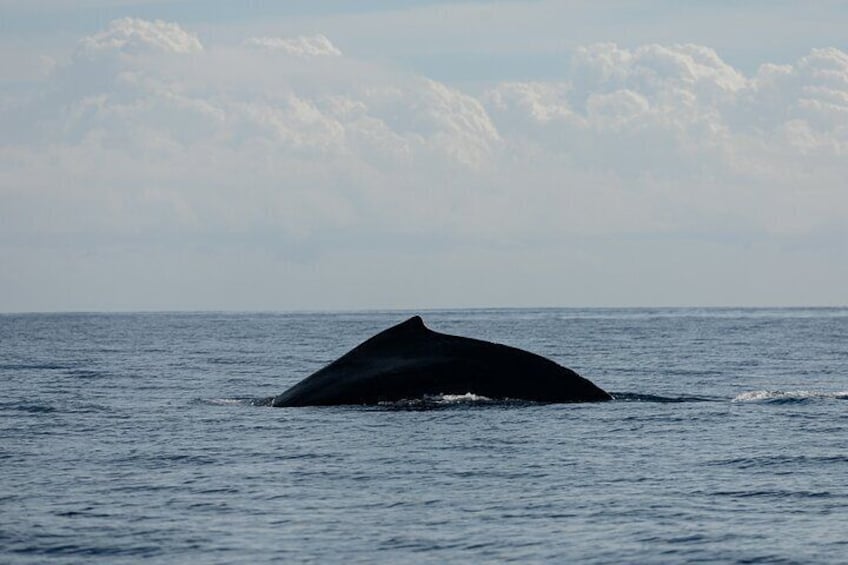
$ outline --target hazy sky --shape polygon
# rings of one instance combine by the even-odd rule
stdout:
[[[0,311],[129,310],[259,310],[466,307],[471,306],[848,305],[848,2],[517,1],[508,2],[129,0],[0,0]]]

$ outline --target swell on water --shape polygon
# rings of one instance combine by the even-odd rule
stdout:
[[[740,393],[729,401],[736,403],[752,402],[757,403],[786,403],[825,400],[848,400],[848,391],[839,391],[835,392],[802,390],[758,390]],[[678,396],[664,396],[640,393],[618,392],[612,392],[613,400],[629,402],[668,403],[708,402],[726,402],[727,398],[682,395]]]
[[[673,403],[694,402],[706,402],[719,400],[721,399],[699,396],[691,396],[687,395],[679,396],[664,396],[640,393],[620,392],[611,392],[614,401],[633,402]]]
[[[742,393],[733,398],[732,402],[784,403],[805,402],[817,400],[848,400],[848,391],[829,392],[823,391],[797,390],[782,391],[780,390],[756,390]]]
[[[468,392],[464,394],[449,394],[427,395],[422,398],[408,399],[389,402],[381,402],[376,406],[386,408],[409,408],[426,409],[465,406],[520,406],[544,404],[530,401],[514,399],[494,399]],[[801,390],[755,390],[741,393],[729,400],[734,403],[768,403],[777,404],[794,403],[824,400],[848,400],[848,391],[833,392]],[[727,398],[685,395],[675,396],[667,396],[630,392],[612,392],[613,402],[670,403],[715,402],[727,402]],[[271,406],[272,398],[227,398],[197,399],[194,401],[204,404],[218,406]]]
[[[270,405],[269,399],[245,398],[210,398],[208,399],[196,399],[195,402],[202,404],[217,406],[255,406]]]

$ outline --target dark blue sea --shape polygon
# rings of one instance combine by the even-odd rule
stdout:
[[[690,561],[730,563],[846,563],[848,557],[848,309],[517,309],[420,312],[431,329],[509,344],[537,352],[574,369],[617,397],[610,403],[562,405],[490,402],[469,396],[374,407],[271,408],[253,402],[282,391],[378,331],[403,320],[413,312],[40,314],[0,315],[0,563],[130,563],[138,561],[212,563],[347,562],[486,562],[677,563]]]

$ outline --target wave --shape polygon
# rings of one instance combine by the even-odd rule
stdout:
[[[196,399],[196,402],[201,404],[219,406],[260,406],[269,399],[243,398],[215,398],[211,399]]]
[[[531,401],[515,399],[495,399],[470,393],[462,394],[447,394],[429,395],[419,398],[381,402],[377,406],[381,408],[410,409],[429,409],[451,407],[482,406],[520,406],[546,404]],[[848,400],[848,391],[831,392],[800,390],[791,391],[769,390],[759,390],[740,393],[730,400],[734,403],[786,403],[805,402],[813,400]],[[665,403],[718,402],[727,402],[727,397],[723,398],[691,395],[669,396],[627,392],[611,392],[614,402]],[[195,399],[198,403],[216,406],[271,406],[274,397],[254,398],[227,398]]]
[[[784,391],[778,390],[758,390],[741,393],[732,398],[730,402],[739,403],[773,403],[778,404],[785,403],[804,402],[818,400],[848,400],[848,391],[829,392],[823,391],[797,390]],[[639,393],[611,392],[615,401],[632,402],[667,403],[712,402],[726,402],[727,398],[699,396],[663,396]]]
[[[517,403],[526,404],[530,404],[528,402],[509,399],[493,399],[485,396],[473,394],[469,392],[464,394],[448,394],[426,395],[422,398],[408,399],[379,403],[378,407],[382,408],[406,410],[425,410],[456,407],[499,406],[513,405]]]
[[[720,399],[700,396],[663,396],[639,393],[617,392],[611,392],[614,401],[633,402],[673,403],[694,402],[707,402],[716,401]]]
[[[822,465],[843,465],[848,464],[848,455],[839,454],[829,455],[785,454],[768,454],[766,455],[752,455],[744,457],[717,459],[707,464],[713,466],[727,466],[746,470],[773,467],[785,468],[789,466],[816,468]]]
[[[786,403],[805,402],[813,400],[848,400],[848,391],[830,392],[802,390],[787,391],[773,390],[756,390],[742,393],[733,398],[732,402]]]
[[[469,392],[464,394],[444,394],[424,398],[436,402],[450,404],[450,403],[479,402],[492,402],[491,398],[481,395],[477,395]]]
[[[56,411],[56,407],[50,404],[26,401],[22,402],[17,402],[13,401],[11,402],[0,402],[0,410],[7,411],[5,410],[32,413],[48,413]]]
[[[508,399],[503,401],[471,393],[464,394],[450,394],[428,395],[420,398],[381,402],[375,406],[382,408],[419,408],[424,409],[457,406],[497,405],[534,404],[531,402]],[[266,407],[271,406],[274,397],[252,398],[217,398],[197,399],[193,401],[199,404],[215,406],[247,406]],[[360,405],[349,405],[355,407]]]

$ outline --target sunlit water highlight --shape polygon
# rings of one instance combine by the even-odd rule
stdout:
[[[843,562],[848,549],[848,411],[848,309],[735,310],[683,309],[425,311],[425,322],[436,330],[492,340],[532,350],[577,370],[616,396],[615,402],[561,406],[493,401],[472,395],[439,396],[382,406],[274,409],[256,401],[277,394],[370,335],[401,320],[408,313],[31,315],[0,316],[0,563],[178,561],[213,563],[312,562],[574,561],[585,562]]]

